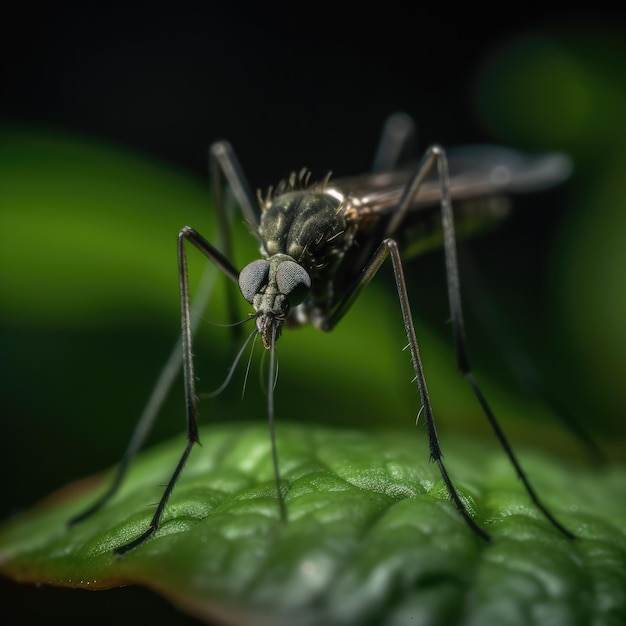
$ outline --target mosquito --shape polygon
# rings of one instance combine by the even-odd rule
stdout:
[[[506,215],[508,193],[538,191],[566,180],[572,168],[568,157],[558,152],[531,157],[503,147],[485,146],[447,151],[437,145],[429,147],[416,167],[401,167],[408,146],[413,142],[415,126],[408,114],[396,113],[385,123],[371,174],[333,181],[329,175],[315,183],[306,168],[289,176],[265,194],[254,197],[236,155],[228,142],[216,142],[208,153],[223,253],[189,225],[181,229],[178,236],[178,261],[182,336],[161,376],[146,407],[110,487],[92,506],[69,522],[77,523],[101,508],[116,492],[133,457],[138,451],[182,363],[188,441],[145,532],[115,550],[122,555],[143,543],[157,530],[176,483],[195,444],[199,442],[192,338],[195,328],[191,320],[186,248],[190,243],[239,287],[241,294],[252,307],[255,326],[247,341],[258,335],[269,353],[267,408],[274,474],[280,518],[287,521],[287,511],[275,435],[274,387],[276,378],[276,346],[283,329],[310,323],[322,331],[331,331],[341,320],[389,256],[421,403],[420,415],[426,426],[431,461],[437,464],[450,498],[469,528],[485,542],[492,538],[472,517],[449,476],[443,458],[412,317],[402,259],[432,245],[443,245],[450,315],[458,367],[472,389],[490,425],[532,502],[561,534],[571,539],[576,537],[546,508],[528,479],[471,370],[466,344],[456,245],[457,233],[469,233]],[[231,252],[226,196],[227,184],[260,246],[260,257],[239,270],[228,260]]]

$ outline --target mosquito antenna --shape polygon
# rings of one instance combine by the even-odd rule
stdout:
[[[275,367],[275,373],[273,382],[272,391],[273,392],[277,384],[279,372],[279,363],[277,358],[275,357],[276,358]]]
[[[249,316],[241,320],[235,322],[229,323],[220,323],[209,320],[202,320],[214,326],[225,328],[235,327],[243,325],[256,318],[255,314],[250,314]]]
[[[286,506],[281,486],[281,481],[275,433],[274,394],[274,387],[276,376],[276,325],[272,323],[272,331],[270,349],[270,360],[268,376],[268,401],[267,405],[273,466],[279,503],[281,521],[287,522],[287,513]]]
[[[261,359],[259,369],[259,382],[261,389],[263,393],[267,394],[266,381],[264,377],[264,369],[266,361],[265,362],[267,352],[264,350],[261,355]]]
[[[248,378],[251,365],[251,362],[255,347],[256,343],[259,334],[257,331],[254,336],[254,340],[249,355],[245,372],[242,388],[242,400],[245,393]]]
[[[213,391],[200,394],[200,398],[207,399],[214,398],[224,391],[230,382],[243,353],[252,338],[258,336],[258,330],[255,328],[247,337],[236,355],[224,381],[218,388]]]

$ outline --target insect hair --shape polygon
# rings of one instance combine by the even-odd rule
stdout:
[[[288,178],[283,179],[275,186],[269,186],[263,198],[261,190],[257,190],[257,198],[261,209],[264,210],[270,207],[273,200],[282,195],[289,192],[306,190],[324,193],[332,175],[330,170],[321,180],[311,182],[312,172],[306,168],[302,168],[297,172],[291,172]]]

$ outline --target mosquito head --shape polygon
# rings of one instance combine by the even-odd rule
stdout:
[[[311,279],[304,267],[285,254],[277,254],[267,259],[261,259],[254,261],[243,268],[239,276],[239,287],[245,299],[252,304],[256,314],[256,324],[266,349],[272,344],[272,333],[274,328],[276,340],[280,335],[282,326],[290,309],[303,302],[309,292],[311,284]]]

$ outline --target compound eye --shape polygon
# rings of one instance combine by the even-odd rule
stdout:
[[[276,281],[279,291],[287,297],[290,306],[294,307],[301,303],[307,296],[309,292],[311,284],[311,280],[309,275],[303,267],[294,261],[284,261],[278,267],[276,271]]]
[[[253,302],[254,296],[258,294],[263,284],[267,283],[270,265],[267,260],[261,259],[252,262],[244,267],[240,272],[238,281],[241,292],[243,296],[249,303]]]

